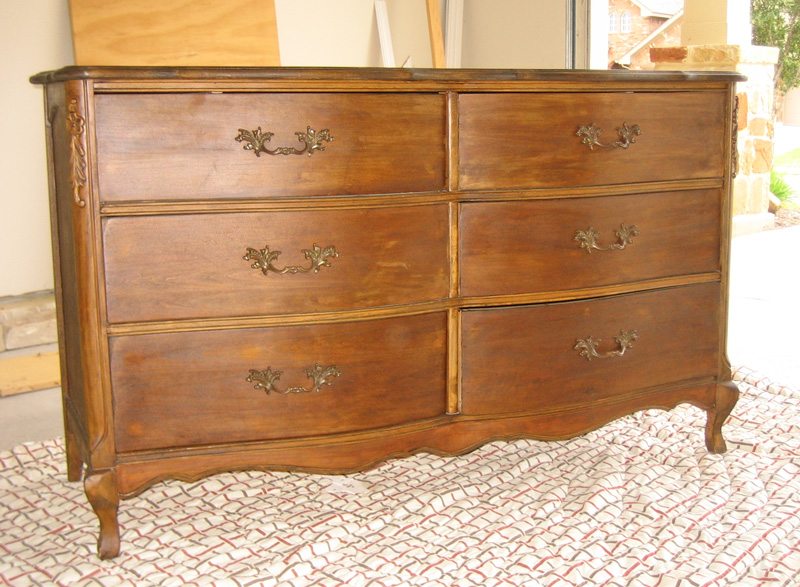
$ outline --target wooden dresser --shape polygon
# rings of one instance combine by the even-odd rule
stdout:
[[[720,428],[738,399],[725,352],[732,177],[735,173],[735,74],[468,70],[70,68],[32,77],[45,87],[69,479],[82,481],[100,521],[99,556],[112,557],[119,553],[118,502],[165,478],[194,479],[221,471],[256,468],[346,473],[419,451],[458,455],[490,440],[526,436],[548,440],[579,435],[633,411],[688,402],[707,410],[706,444],[713,453],[726,450]]]

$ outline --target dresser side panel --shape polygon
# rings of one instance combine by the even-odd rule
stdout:
[[[72,220],[75,204],[70,176],[70,147],[71,137],[67,127],[67,106],[65,82],[45,85],[46,105],[46,131],[48,135],[48,155],[52,241],[54,260],[54,280],[58,322],[59,351],[61,366],[61,384],[68,457],[73,450],[77,450],[82,464],[90,462],[87,404],[81,355],[80,326],[78,320],[78,291],[74,233]],[[79,462],[76,467],[70,462],[70,478],[79,476]]]

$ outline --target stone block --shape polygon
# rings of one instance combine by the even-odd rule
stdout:
[[[770,193],[768,194],[769,200],[768,212],[775,214],[781,208],[782,202],[774,194]]]
[[[740,174],[735,178],[733,187],[732,208],[733,215],[738,215],[745,214],[749,190],[749,183],[748,177]]]
[[[753,141],[754,156],[752,168],[753,173],[759,174],[764,173],[769,173],[772,167],[773,155],[773,143],[771,140],[755,138]]]
[[[748,175],[752,173],[754,160],[755,159],[753,141],[749,137],[745,137],[744,141],[740,140],[738,145],[739,165],[739,173],[742,175]]]
[[[5,345],[8,350],[16,349],[53,343],[57,340],[57,327],[55,318],[32,322],[25,322],[8,329],[5,338]]]
[[[756,136],[766,136],[768,127],[767,123],[767,119],[763,117],[756,117],[751,120],[748,125],[748,129],[751,135]]]
[[[0,332],[2,336],[2,346],[8,350],[57,342],[56,314],[55,303],[53,292],[37,292],[37,293],[0,299]]]
[[[680,63],[684,61],[688,54],[688,48],[684,46],[685,47],[655,47],[650,49],[650,61],[654,63],[658,62],[667,63]]]
[[[694,46],[690,48],[690,60],[697,63],[730,64],[739,62],[741,53],[739,45],[721,45],[701,46]]]
[[[760,85],[754,85],[748,91],[749,96],[748,103],[748,110],[750,114],[755,116],[762,115],[771,115],[772,97],[773,92],[772,88]]]
[[[738,116],[737,123],[739,132],[745,130],[748,126],[748,113],[749,109],[748,102],[748,96],[746,92],[741,92],[736,94],[739,100],[738,111]]]
[[[759,214],[767,212],[768,208],[768,197],[770,192],[769,188],[770,184],[770,177],[769,173],[762,173],[760,174],[753,174],[750,179],[750,183],[747,206],[747,213]]]
[[[761,214],[746,214],[734,216],[732,220],[732,236],[737,237],[769,230],[774,228],[774,215],[769,213]]]

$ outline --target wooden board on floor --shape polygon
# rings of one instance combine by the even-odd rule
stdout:
[[[69,0],[76,65],[173,66],[279,66],[280,62],[274,0],[151,0]]]
[[[58,352],[54,352],[4,359],[0,359],[0,396],[7,396],[25,392],[57,387],[60,385],[60,375],[59,356]]]

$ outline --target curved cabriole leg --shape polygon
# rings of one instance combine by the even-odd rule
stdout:
[[[84,488],[88,499],[99,520],[100,528],[98,543],[98,554],[101,559],[109,559],[118,555],[120,547],[119,527],[117,515],[119,500],[115,470],[101,472],[87,475],[84,481]]]
[[[708,417],[706,429],[706,444],[708,451],[717,454],[726,452],[727,448],[722,433],[722,426],[734,407],[739,397],[739,391],[737,386],[731,381],[717,385],[715,406],[708,411]]]

